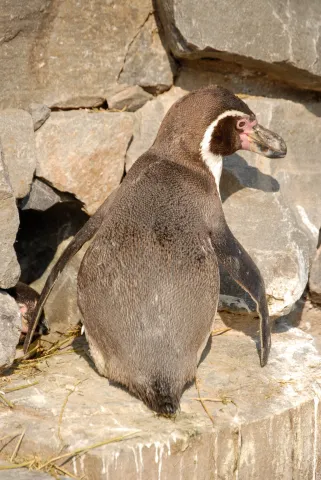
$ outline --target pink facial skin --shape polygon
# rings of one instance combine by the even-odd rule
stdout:
[[[251,147],[248,135],[253,132],[253,128],[258,124],[257,120],[255,119],[251,121],[248,117],[243,117],[237,121],[237,129],[240,131],[241,147],[244,150],[251,150]]]

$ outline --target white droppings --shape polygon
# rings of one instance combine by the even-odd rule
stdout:
[[[121,452],[117,451],[115,452],[114,463],[114,467],[116,471],[118,464],[118,460],[120,453]]]
[[[167,451],[168,456],[172,455],[171,454],[170,440],[169,439],[166,441]]]
[[[83,454],[81,457],[80,455],[80,462],[81,472],[84,473],[85,469],[85,463],[84,465],[85,457]]]
[[[76,476],[78,476],[77,464],[76,457],[72,457],[72,462],[73,470]]]
[[[106,474],[106,460],[104,455],[102,458],[102,475]]]
[[[314,448],[313,469],[313,480],[316,480],[317,458],[317,454],[318,436],[318,411],[319,401],[320,401],[318,396],[315,396],[314,399]]]
[[[310,220],[305,210],[301,205],[297,205],[297,209],[300,215],[303,222],[313,235],[313,236],[317,238],[319,234],[319,230],[318,229]]]
[[[154,443],[155,447],[155,463],[159,464],[158,465],[158,480],[162,480],[161,479],[162,461],[164,449],[164,444],[160,442],[157,441]]]
[[[130,447],[133,453],[135,462],[136,471],[137,475],[139,472],[139,468],[137,456],[136,449],[135,447]]]

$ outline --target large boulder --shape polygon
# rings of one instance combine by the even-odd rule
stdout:
[[[38,161],[36,174],[58,190],[74,194],[84,205],[85,211],[89,214],[94,213],[107,197],[119,184],[123,175],[126,150],[132,136],[133,126],[133,113],[111,113],[107,112],[91,113],[80,111],[69,111],[67,112],[54,112],[43,126],[36,133],[36,142]]]
[[[113,2],[102,0],[66,0],[62,2],[51,0],[12,0],[6,2],[0,13],[0,61],[1,65],[0,88],[0,108],[11,106],[28,106],[30,102],[44,103],[50,107],[70,108],[98,106],[104,102],[104,92],[110,84],[117,82],[120,76],[126,77],[135,72],[135,83],[157,89],[159,85],[168,88],[172,85],[173,78],[169,61],[159,39],[152,17],[153,8],[151,0],[135,0],[131,2],[124,0]],[[137,54],[137,49],[144,44],[144,49]]]
[[[179,59],[220,59],[230,62],[234,62],[257,71],[268,71],[283,81],[285,80],[297,86],[321,91],[321,63],[320,59],[321,43],[320,29],[321,3],[317,0],[310,0],[306,2],[281,2],[274,0],[267,2],[250,1],[241,3],[237,0],[230,0],[227,4],[218,0],[205,0],[198,2],[191,0],[156,0],[159,15],[173,54]]]
[[[226,159],[224,166],[225,170],[221,182],[221,192],[225,217],[233,233],[250,255],[257,265],[264,279],[269,306],[270,315],[275,316],[288,313],[294,304],[301,296],[306,286],[308,280],[310,253],[310,246],[308,237],[299,225],[295,216],[280,192],[275,191],[276,186],[274,178],[263,174],[254,168],[249,168],[243,158],[237,154]],[[223,270],[221,289],[223,308],[234,311],[242,310],[247,307],[249,311],[256,311],[256,306],[250,298]],[[234,298],[242,299],[240,305]]]
[[[264,126],[279,133],[287,143],[288,152],[284,159],[270,160],[250,152],[242,152],[241,157],[247,162],[250,167],[256,167],[260,172],[273,176],[273,181],[280,189],[285,200],[296,216],[300,225],[307,233],[311,241],[311,255],[314,255],[321,223],[321,164],[320,160],[321,144],[321,105],[317,103],[302,104],[280,99],[271,99],[259,97],[250,97],[243,99],[257,116],[260,123]],[[257,181],[257,186],[262,187],[263,175]]]
[[[13,244],[14,245],[19,225],[19,217],[15,199],[11,187],[6,169],[1,159],[1,149],[0,151],[0,226],[1,224],[0,233],[0,288],[9,288],[15,285],[19,278],[20,270]]]
[[[21,318],[19,308],[16,302],[10,295],[5,292],[0,290],[0,368],[7,367],[11,365],[14,360],[16,352],[16,347],[19,341],[21,329]]]
[[[23,110],[13,109],[0,111],[0,141],[2,148],[3,160],[6,166],[9,176],[10,181],[14,194],[18,198],[23,198],[29,192],[36,166],[36,158],[34,132],[34,128],[32,118],[29,113]]]

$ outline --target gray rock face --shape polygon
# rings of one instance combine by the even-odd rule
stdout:
[[[134,85],[137,84],[143,87],[154,87],[159,92],[169,89],[173,83],[173,76],[172,69],[175,65],[171,64],[158,34],[158,31],[154,16],[150,15],[142,26],[139,32],[130,45],[127,51],[122,70],[118,79],[122,82]]]
[[[28,470],[25,468],[17,468],[19,469],[5,470],[1,471],[1,480],[18,480],[16,479],[23,480],[52,480],[53,477],[49,474],[35,471]],[[6,466],[12,465],[13,464],[5,461],[0,461],[0,468]],[[60,480],[64,480],[68,477],[60,477]]]
[[[31,103],[33,104],[30,104],[27,110],[30,114],[32,118],[34,126],[34,131],[38,130],[49,117],[51,112],[51,110],[46,105],[35,103]]]
[[[256,113],[261,124],[279,133],[287,141],[288,152],[285,158],[272,160],[247,152],[242,152],[241,156],[245,159],[249,166],[257,167],[260,171],[273,177],[273,183],[277,182],[286,202],[292,209],[301,227],[305,229],[311,240],[311,252],[314,253],[321,224],[321,165],[320,161],[321,141],[321,104],[301,104],[286,100],[255,97],[250,97],[244,99],[251,109]],[[261,176],[259,182],[264,178]]]
[[[0,111],[0,140],[3,155],[2,157],[7,169],[15,197],[22,198],[29,192],[33,176],[36,166],[36,157],[33,122],[29,113],[23,110],[13,109]]]
[[[6,169],[1,159],[1,149],[0,152],[0,226],[1,224],[0,233],[0,288],[9,288],[15,285],[19,278],[20,270],[15,251],[13,246],[14,244],[19,225],[19,217],[15,199],[11,187]]]
[[[312,301],[318,304],[321,304],[321,247],[319,247],[315,256],[313,260],[309,280],[309,286],[310,294]]]
[[[202,58],[216,58],[239,63],[257,70],[267,70],[279,77],[300,87],[321,90],[321,61],[320,57],[321,47],[320,27],[321,5],[318,0],[310,0],[304,3],[287,1],[281,3],[276,0],[269,2],[248,2],[240,4],[237,0],[232,0],[228,4],[215,0],[206,0],[199,2],[188,0],[157,0],[159,14],[173,53],[179,58],[197,59]]]
[[[273,184],[273,179],[251,170],[246,167],[234,167],[237,162],[242,163],[242,158],[237,155],[228,158],[225,164],[225,173],[221,181],[221,192],[226,220],[233,233],[250,255],[257,265],[264,279],[269,306],[270,316],[286,314],[302,294],[308,281],[310,246],[308,238],[299,226],[293,213],[284,200],[280,192],[274,192],[268,187],[269,180]],[[244,309],[246,303],[250,309],[255,311],[255,306],[246,293],[223,273],[221,293],[232,298],[232,310]],[[240,298],[245,302],[240,305],[235,305],[234,297]],[[252,180],[255,174],[261,179],[261,183]]]
[[[150,30],[152,5],[150,0],[118,1],[93,0],[89,3],[84,0],[68,0],[63,2],[36,0],[5,0],[5,5],[0,14],[0,38],[2,42],[0,50],[1,75],[0,82],[0,107],[17,106],[27,107],[32,102],[44,103],[50,107],[72,108],[100,105],[107,86],[117,81],[127,63],[129,69],[136,69],[135,83],[155,86],[159,83],[169,86],[172,82],[171,70],[155,29]],[[146,49],[140,53],[145,60],[146,68],[139,73],[138,59],[132,61],[131,56],[136,54],[136,48],[143,43]],[[151,77],[148,73],[147,62],[158,73]]]
[[[32,209],[38,211],[43,211],[47,210],[58,203],[74,201],[76,200],[71,196],[73,195],[58,192],[45,183],[36,177],[32,184],[30,192],[22,201],[20,206],[21,210],[25,210]]]
[[[19,308],[14,299],[10,295],[5,292],[0,290],[0,368],[10,366],[15,358],[16,348],[19,341],[21,326],[21,318]]]
[[[38,160],[37,171],[37,176],[43,178],[58,190],[74,194],[84,205],[85,211],[89,214],[94,213],[97,209],[120,182],[124,171],[124,161],[127,148],[132,135],[133,125],[133,114],[127,113],[110,113],[106,112],[94,113],[79,111],[71,112],[54,112],[40,130],[36,132],[36,143]]]
[[[112,88],[107,92],[106,97],[109,109],[129,111],[129,112],[133,112],[137,110],[143,106],[147,101],[153,98],[152,95],[145,91],[137,85],[133,86],[119,85]]]
[[[128,171],[133,164],[138,158],[141,155],[150,148],[154,141],[161,123],[166,113],[173,103],[187,93],[182,89],[174,86],[171,90],[146,103],[141,109],[136,112],[134,117],[135,119],[133,135],[133,139],[128,149],[126,156],[126,171]]]

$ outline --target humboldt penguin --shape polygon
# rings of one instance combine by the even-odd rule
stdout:
[[[255,115],[242,100],[226,89],[212,85],[190,93],[176,102],[166,114],[152,147],[137,160],[120,185],[73,239],[52,271],[43,290],[35,315],[33,328],[29,333],[25,343],[27,348],[43,305],[57,277],[68,260],[89,240],[95,236],[82,261],[78,276],[78,300],[92,357],[100,374],[125,386],[151,409],[161,414],[174,414],[178,408],[184,387],[195,378],[198,361],[211,332],[219,298],[219,262],[249,294],[256,303],[260,319],[260,360],[262,367],[267,363],[270,346],[269,318],[263,279],[253,261],[231,232],[225,220],[219,193],[219,182],[222,169],[222,158],[241,149],[250,150],[270,158],[285,157],[286,145],[280,136],[260,126]]]
[[[20,311],[21,317],[21,333],[19,343],[23,343],[26,335],[28,331],[32,325],[32,321],[33,315],[39,299],[39,294],[32,287],[20,281],[14,286],[6,291],[15,299]],[[42,335],[47,335],[49,332],[49,328],[47,324],[46,320],[43,314],[42,314],[37,325],[35,332],[37,336]]]

